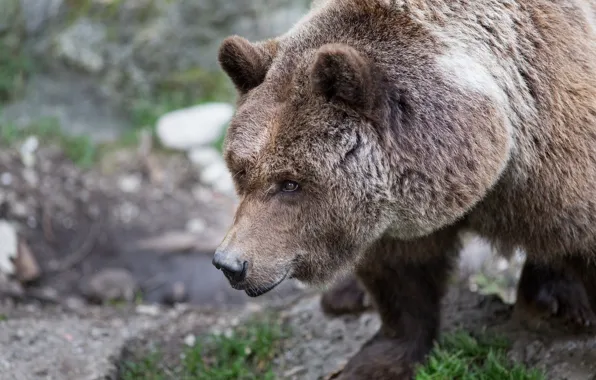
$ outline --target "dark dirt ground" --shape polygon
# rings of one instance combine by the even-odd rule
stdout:
[[[494,333],[510,340],[513,344],[509,354],[510,358],[545,371],[549,380],[596,380],[596,336],[574,335],[544,324],[527,327],[527,320],[536,321],[535,316],[524,310],[505,304],[497,296],[483,296],[472,292],[461,284],[454,285],[444,301],[443,333],[465,330],[475,334]],[[375,333],[380,323],[374,311],[355,315],[332,318],[324,316],[319,307],[320,294],[303,295],[299,300],[278,305],[282,320],[292,331],[291,337],[284,340],[274,365],[276,375],[281,379],[319,380],[327,378],[341,369],[350,357],[358,351],[361,345]],[[175,363],[183,347],[184,338],[189,334],[199,334],[208,331],[202,323],[196,324],[194,319],[187,316],[181,318],[174,324],[175,328],[152,330],[139,339],[130,341],[125,351],[124,360],[131,360],[147,354],[155,347],[160,347],[166,362]],[[239,312],[234,323],[242,323],[242,316]],[[225,327],[219,326],[220,331]]]

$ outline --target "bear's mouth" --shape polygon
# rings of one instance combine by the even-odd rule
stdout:
[[[263,295],[268,292],[272,290],[284,281],[288,275],[289,271],[284,274],[284,275],[281,279],[276,282],[275,283],[260,287],[248,287],[245,289],[245,293],[250,297],[254,298]]]

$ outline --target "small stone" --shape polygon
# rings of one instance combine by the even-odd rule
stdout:
[[[505,258],[500,258],[497,263],[497,268],[499,271],[503,271],[507,269],[509,267],[509,263],[508,260],[504,259]]]
[[[191,334],[189,334],[184,338],[184,342],[187,346],[191,347],[195,345],[196,341],[196,339],[195,335]]]
[[[118,182],[118,187],[119,185],[120,190],[126,193],[134,193],[138,191],[141,187],[142,179],[140,175],[128,175],[120,178]]]
[[[160,313],[160,309],[157,305],[153,305],[141,304],[136,306],[136,312],[140,314],[152,316],[158,316]]]
[[[106,302],[122,300],[130,302],[134,299],[137,288],[137,283],[130,271],[120,268],[106,268],[91,276],[84,290],[88,299],[94,302],[99,302],[104,303]]]
[[[211,164],[203,169],[200,174],[200,178],[202,182],[211,185],[215,184],[219,180],[228,173],[228,169],[222,162],[216,161]]]
[[[22,239],[18,243],[18,250],[16,258],[14,264],[16,272],[16,276],[18,280],[22,283],[28,283],[37,280],[41,274],[41,270],[35,257],[31,251],[27,243]]]
[[[39,180],[38,176],[36,172],[30,168],[26,168],[23,172],[23,177],[26,182],[32,187],[37,187],[38,185]]]
[[[204,168],[209,166],[215,162],[221,162],[223,159],[221,153],[214,148],[210,147],[202,147],[191,150],[188,154],[189,160],[194,164],[201,168]]]
[[[74,310],[82,310],[86,305],[84,300],[78,297],[74,296],[71,296],[67,298],[66,297],[65,304],[69,309]]]
[[[172,305],[180,303],[187,302],[188,296],[184,283],[178,281],[173,284],[169,290],[164,296],[163,302],[168,305]]]
[[[222,193],[230,195],[233,195],[235,190],[234,184],[231,176],[226,172],[214,185],[214,189]]]
[[[204,232],[207,226],[207,225],[204,220],[196,218],[188,221],[186,225],[186,230],[192,233],[200,233]]]
[[[19,297],[24,295],[24,290],[21,284],[8,278],[4,273],[0,272],[0,290],[3,290],[14,296],[15,296]]]
[[[26,218],[31,215],[30,214],[29,210],[26,204],[22,202],[13,202],[11,205],[11,213],[14,217],[19,218]]]
[[[215,143],[222,135],[227,124],[232,118],[234,111],[234,107],[226,103],[208,103],[192,107],[178,110],[165,114],[158,120],[156,129],[157,135],[164,146],[168,148],[182,150],[188,150],[196,147],[209,145]]]
[[[155,251],[159,251],[164,253],[186,251],[194,248],[197,244],[197,238],[196,234],[185,231],[169,231],[159,236],[146,239],[143,240],[138,243],[138,248]]]
[[[16,259],[18,251],[18,238],[17,233],[13,225],[4,220],[0,220],[0,241],[3,244],[0,244],[0,271],[8,275],[13,275],[15,272],[14,260]]]
[[[26,168],[30,168],[34,166],[35,162],[35,153],[39,146],[39,139],[35,136],[29,136],[25,141],[20,148],[20,154],[22,162]]]
[[[0,176],[0,183],[4,186],[9,186],[12,184],[13,178],[12,174],[8,172],[3,172]]]

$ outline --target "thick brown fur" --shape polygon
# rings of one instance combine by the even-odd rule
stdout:
[[[414,364],[423,360],[438,332],[441,299],[459,242],[458,233],[468,229],[489,239],[506,253],[519,246],[529,255],[519,291],[525,302],[582,326],[595,322],[596,295],[596,0],[322,0],[290,32],[269,41],[251,43],[236,35],[225,40],[220,51],[220,62],[238,89],[238,108],[224,142],[225,159],[234,178],[240,202],[233,225],[217,251],[222,263],[232,259],[245,264],[242,279],[231,284],[253,296],[265,293],[289,276],[314,284],[327,284],[342,273],[355,272],[372,297],[384,326],[340,376],[344,379],[379,379],[410,378]]]

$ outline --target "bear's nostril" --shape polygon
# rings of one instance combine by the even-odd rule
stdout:
[[[241,266],[236,266],[232,269],[229,267],[222,267],[222,271],[226,277],[230,280],[234,282],[239,282],[243,281],[246,277],[248,266],[248,262],[245,261]]]
[[[218,269],[220,269],[229,280],[237,283],[242,281],[246,278],[248,266],[248,262],[235,259],[226,258],[222,260],[222,255],[216,255],[216,257],[213,261],[213,265]]]
[[[241,281],[245,280],[247,273],[248,266],[248,262],[246,261],[244,261],[242,268],[242,270],[239,276],[239,280],[237,281]]]

